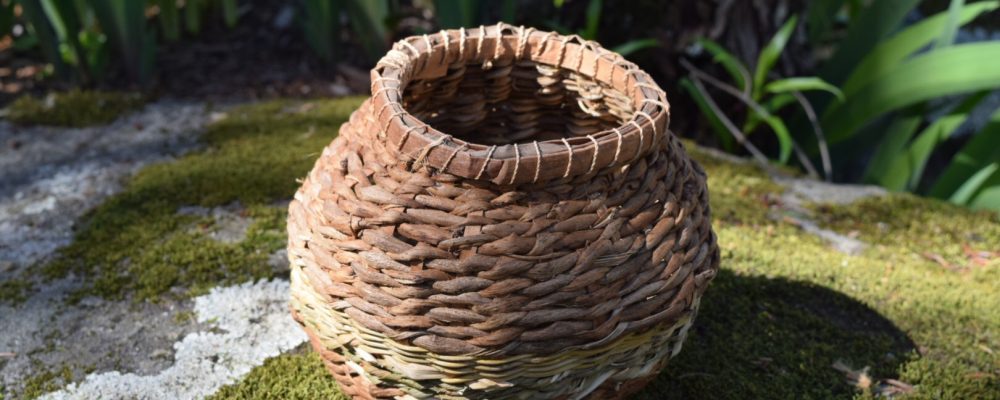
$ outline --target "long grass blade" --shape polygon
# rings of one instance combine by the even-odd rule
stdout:
[[[336,60],[338,56],[336,38],[340,28],[340,14],[342,10],[342,1],[316,0],[303,0],[302,28],[305,39],[310,46],[323,61],[330,62]]]
[[[907,168],[910,172],[909,182],[907,182],[907,189],[912,191],[917,188],[931,154],[939,145],[950,137],[968,119],[969,115],[988,93],[984,91],[970,96],[952,110],[946,115],[941,117],[917,135],[913,142],[907,150],[906,156],[908,161]]]
[[[979,206],[982,208],[991,208],[1000,210],[1000,204],[994,201],[985,201],[981,200],[977,201],[981,191],[996,184],[1000,175],[1000,162],[993,162],[984,166],[973,174],[969,179],[962,183],[962,184],[948,200],[959,205]],[[997,196],[993,192],[989,196]],[[996,198],[1000,201],[1000,196]]]
[[[939,144],[951,136],[953,132],[967,120],[970,111],[975,108],[985,96],[987,92],[981,92],[970,96],[943,116],[939,118],[920,132],[908,145],[901,149],[887,149],[878,153],[876,157],[888,157],[887,166],[868,169],[873,182],[891,190],[915,190],[922,176],[928,159]],[[873,163],[882,163],[882,159],[876,158]]]
[[[848,97],[872,81],[880,78],[918,50],[925,47],[944,30],[950,17],[950,13],[942,12],[926,18],[915,24],[904,29],[898,33],[878,44],[853,70],[841,88]],[[957,26],[961,26],[973,20],[984,13],[997,9],[1000,5],[999,1],[984,1],[965,5],[957,15]]]
[[[603,2],[602,0],[590,0],[586,11],[585,26],[579,35],[587,40],[597,40]]]
[[[824,81],[817,77],[794,77],[771,81],[765,85],[764,90],[769,93],[783,93],[813,91],[824,91],[832,94],[842,101],[844,100],[844,95],[839,88]]]
[[[641,50],[649,48],[659,47],[660,45],[659,40],[652,38],[643,39],[633,40],[614,47],[612,50],[613,51],[623,56],[627,56]]]
[[[915,106],[901,112],[892,119],[867,166],[866,170],[862,178],[864,182],[880,185],[897,190],[901,190],[908,176],[903,176],[904,172],[902,168],[898,169],[896,162],[905,151],[907,145],[911,140],[924,119],[924,107]]]
[[[349,22],[356,37],[361,43],[370,61],[375,61],[385,53],[389,39],[389,32],[387,26],[390,13],[390,5],[388,0],[348,0],[345,5],[349,15]]]
[[[949,46],[953,43],[959,27],[959,15],[965,2],[964,0],[951,0],[947,14],[947,21],[945,27],[935,44],[935,48],[941,48]]]
[[[688,78],[682,78],[679,83],[681,87],[691,95],[702,114],[708,121],[713,133],[726,151],[731,152],[735,150],[733,144],[733,138],[729,131],[707,102],[707,100]]]
[[[180,37],[180,26],[179,11],[176,0],[157,0],[156,3],[159,9],[158,19],[165,39],[172,42],[178,40]]]
[[[238,19],[239,13],[238,7],[237,0],[221,0],[223,17],[226,26],[230,28],[235,27]]]
[[[477,24],[477,17],[479,13],[480,2],[476,0],[434,0],[434,7],[435,15],[439,26],[444,29],[456,29],[462,27],[469,27]]]
[[[38,0],[27,0],[21,2],[22,9],[25,17],[30,24],[31,32],[38,38],[37,42],[44,57],[51,63],[57,75],[66,78],[71,75],[71,71],[68,65],[64,61],[59,48],[60,43],[57,35],[52,25],[49,21],[41,4]]]
[[[846,37],[839,44],[837,49],[821,70],[819,76],[826,81],[836,85],[842,84],[848,75],[854,68],[879,42],[897,29],[907,14],[919,4],[921,0],[880,0],[871,2],[863,11],[852,17]]]
[[[829,32],[833,25],[836,14],[843,8],[844,0],[814,0],[807,3],[807,11],[805,23],[808,37],[810,42],[815,44],[824,38]]]
[[[734,55],[728,51],[721,45],[707,38],[699,38],[698,43],[713,56],[713,61],[721,64],[735,82],[736,86],[742,88],[745,93],[750,94],[750,87],[751,77],[748,68]]]
[[[1000,69],[991,61],[1000,59],[1000,42],[985,42],[953,46],[916,57],[896,67],[882,79],[872,82],[843,104],[838,104],[821,119],[831,143],[841,142],[849,138],[860,128],[875,117],[891,111],[924,101],[941,97],[1000,87]]]
[[[764,48],[760,52],[755,70],[753,85],[753,98],[758,100],[765,81],[768,74],[782,53],[797,24],[798,16],[793,16],[787,20]]]
[[[734,87],[719,80],[695,67],[688,60],[681,59],[681,64],[692,73],[691,76],[695,78],[693,82],[698,86],[702,80],[723,91],[735,97],[749,107],[753,113],[757,113],[759,118],[765,123],[771,127],[778,140],[779,146],[779,162],[786,163],[790,156],[793,149],[799,150],[792,139],[790,134],[783,120],[774,116],[756,101]],[[799,157],[804,158],[807,162],[809,157]]]
[[[964,145],[937,179],[927,194],[933,197],[947,199],[952,198],[959,189],[979,171],[991,164],[1000,160],[1000,108],[991,115],[989,122]]]

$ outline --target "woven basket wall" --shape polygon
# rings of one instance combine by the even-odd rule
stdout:
[[[665,95],[648,75],[616,54],[579,38],[502,25],[415,37],[398,42],[372,72],[372,94],[341,128],[339,136],[326,148],[290,205],[288,224],[293,316],[301,323],[344,392],[359,399],[579,398],[618,399],[643,387],[678,352],[698,309],[700,297],[717,270],[719,254],[711,227],[704,173],[685,153],[679,141],[668,130],[669,108]]]

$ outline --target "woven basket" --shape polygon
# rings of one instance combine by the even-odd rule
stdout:
[[[687,157],[680,142],[668,131],[669,108],[665,95],[648,75],[618,55],[576,36],[564,36],[501,24],[493,27],[444,31],[399,41],[372,72],[372,94],[340,129],[340,135],[326,148],[290,205],[288,222],[293,312],[345,393],[358,399],[585,398],[620,398],[641,388],[678,352],[698,308],[700,296],[717,271],[719,254],[710,223],[704,172]]]

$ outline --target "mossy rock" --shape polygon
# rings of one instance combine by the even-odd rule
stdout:
[[[20,97],[8,106],[5,111],[7,119],[15,123],[23,125],[41,125],[71,127],[83,127],[110,123],[120,116],[140,108],[145,102],[144,96],[136,93],[105,92],[74,89],[70,91],[59,93],[53,93],[41,99],[27,95]]]
[[[72,273],[90,283],[78,295],[96,295],[111,299],[155,300],[164,295],[190,296],[204,293],[211,287],[285,275],[287,271],[276,271],[267,261],[270,255],[285,246],[285,202],[290,199],[298,185],[296,179],[305,175],[318,155],[318,151],[334,137],[339,127],[359,103],[359,99],[341,99],[316,103],[273,102],[236,108],[228,112],[227,117],[209,127],[203,136],[205,150],[184,157],[174,162],[150,166],[139,172],[121,193],[114,196],[85,217],[72,244],[64,248],[42,269],[48,278],[60,278]],[[181,208],[190,206],[215,207],[238,203],[252,221],[243,240],[233,243],[218,242],[209,236],[214,221],[209,217],[181,213]]]
[[[755,166],[714,156],[691,145],[688,150],[708,172],[714,223],[722,252],[722,271],[704,296],[700,313],[682,352],[638,398],[784,399],[789,398],[831,399],[878,396],[904,390],[914,399],[1000,399],[1000,254],[1000,218],[996,213],[971,211],[936,201],[905,195],[873,197],[848,205],[811,204],[808,216],[820,226],[868,243],[859,255],[846,255],[782,217],[784,187]],[[361,100],[354,98],[301,103],[281,101],[239,107],[207,129],[203,150],[170,163],[147,167],[120,193],[88,215],[73,242],[45,270],[52,277],[74,274],[90,284],[85,293],[112,298],[157,299],[163,296],[187,296],[215,286],[286,274],[266,266],[266,256],[284,247],[284,205],[323,148]],[[333,384],[315,355],[296,352],[274,358],[216,394],[214,399],[244,399],[337,397]],[[253,223],[244,240],[234,243],[215,242],[205,233],[213,223],[209,218],[177,213],[184,206],[214,207],[240,203]],[[866,378],[849,382],[844,366],[863,372]]]

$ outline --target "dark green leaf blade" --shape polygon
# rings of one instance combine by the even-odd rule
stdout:
[[[765,47],[761,51],[758,58],[754,76],[753,98],[758,99],[767,76],[771,69],[782,53],[797,24],[798,17],[794,15],[788,19]]]
[[[935,98],[1000,87],[1000,70],[990,60],[1000,59],[1000,42],[984,42],[954,46],[916,57],[896,67],[882,79],[872,82],[843,104],[834,105],[821,121],[830,144],[846,140],[873,118],[890,111]]]

